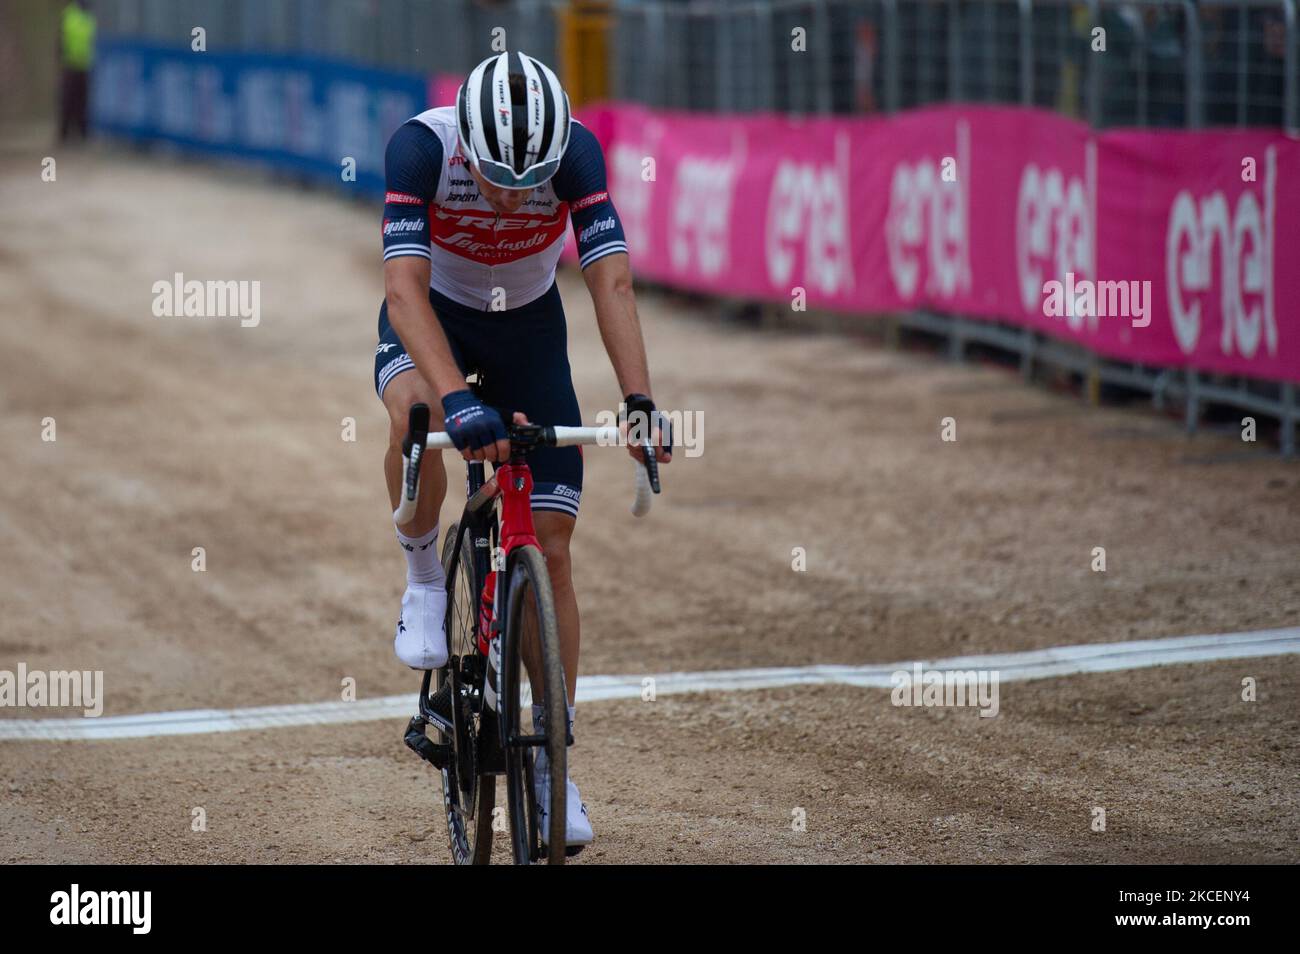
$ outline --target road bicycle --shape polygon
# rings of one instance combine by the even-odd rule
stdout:
[[[515,864],[562,863],[582,846],[566,846],[566,753],[574,740],[568,728],[566,687],[550,580],[534,528],[530,500],[533,483],[526,456],[536,447],[584,445],[618,446],[624,443],[617,427],[590,428],[508,423],[510,458],[487,478],[483,461],[467,463],[467,501],[459,520],[446,529],[442,558],[448,596],[445,626],[449,659],[443,669],[424,671],[417,712],[403,734],[406,745],[441,772],[444,811],[453,859],[458,864],[489,864],[496,818],[496,777],[504,774],[511,850]],[[426,450],[453,447],[446,433],[429,434],[429,407],[418,403],[411,408],[404,448],[404,478],[400,503],[393,517],[400,527],[414,517],[421,460]],[[646,440],[643,466],[637,466],[633,514],[643,516],[660,488],[655,448]],[[539,807],[534,796],[535,750],[545,750],[549,764],[549,810],[545,838],[539,828]],[[542,732],[533,730],[529,673],[542,690]]]

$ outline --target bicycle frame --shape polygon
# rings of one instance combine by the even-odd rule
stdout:
[[[505,774],[512,820],[523,805],[527,819],[511,822],[517,860],[527,848],[532,861],[539,860],[538,804],[533,797],[533,759],[519,750],[549,746],[554,766],[564,767],[563,749],[554,732],[526,733],[522,678],[533,658],[522,645],[532,631],[512,624],[512,606],[526,618],[527,597],[511,593],[515,578],[523,579],[539,615],[542,672],[528,674],[529,683],[542,678],[547,726],[566,725],[563,746],[575,743],[563,714],[566,692],[550,589],[532,514],[533,478],[526,457],[536,446],[617,445],[622,433],[617,427],[542,426],[524,423],[508,427],[512,457],[486,479],[484,461],[468,462],[465,503],[454,542],[450,541],[444,559],[469,563],[478,589],[470,594],[466,612],[474,622],[468,640],[462,628],[450,650],[436,699],[430,693],[434,670],[424,671],[416,716],[407,724],[404,743],[443,774],[443,791],[454,854],[460,850],[450,793],[455,787],[472,807],[478,800],[475,784],[466,789],[458,779]],[[393,519],[398,528],[415,518],[421,462],[426,449],[449,449],[453,443],[445,433],[429,434],[429,406],[417,403],[410,408],[408,434],[403,446],[404,479]],[[643,517],[659,487],[655,449],[647,440],[641,465],[634,464],[637,490],[631,513]],[[555,826],[565,813],[558,808],[549,825],[555,841],[563,841]],[[436,725],[447,741],[434,743],[424,730]],[[563,788],[556,794],[558,768],[551,781],[553,798],[564,799]],[[489,614],[484,598],[490,580],[493,587]],[[478,715],[478,727],[464,722],[472,712]],[[444,624],[448,641],[454,638],[449,626]],[[448,620],[453,605],[449,591]]]
[[[531,499],[533,480],[530,469],[522,453],[497,467],[491,479],[485,481],[483,462],[471,462],[468,467],[467,488],[468,498],[460,523],[459,534],[473,531],[473,550],[480,581],[493,580],[495,587],[492,604],[491,633],[500,634],[507,630],[507,614],[510,601],[510,585],[511,554],[520,547],[531,546],[541,549],[532,516]],[[546,736],[524,734],[511,738],[501,737],[503,748],[544,744]],[[499,497],[501,501],[500,522],[494,520],[494,504]],[[573,744],[573,738],[566,730],[566,743]],[[505,731],[505,721],[498,720],[501,731]],[[489,568],[496,571],[491,577],[487,572]],[[484,656],[480,643],[479,655]]]
[[[511,552],[521,546],[532,545],[540,547],[533,521],[531,507],[532,475],[526,461],[520,459],[498,466],[491,480],[484,480],[484,466],[482,462],[470,462],[467,483],[468,496],[461,523],[461,533],[467,532],[470,526],[480,529],[492,528],[492,537],[500,536],[502,552],[502,567],[489,567],[502,570]],[[502,500],[500,528],[492,521],[492,506],[499,496]],[[475,555],[479,557],[478,550],[487,548],[488,537],[475,535],[474,539]]]
[[[483,462],[471,462],[468,467],[467,486],[468,497],[459,526],[458,548],[465,533],[473,533],[472,540],[478,578],[487,581],[491,570],[503,571],[508,567],[510,554],[519,547],[529,545],[540,548],[533,521],[531,507],[532,475],[527,463],[521,459],[498,466],[491,480],[485,480]],[[503,622],[500,613],[502,604],[496,598],[506,593],[494,593],[493,620]],[[498,497],[502,500],[500,524],[493,519],[493,506]]]
[[[485,479],[484,461],[469,461],[467,469],[467,499],[458,528],[455,551],[460,553],[466,533],[471,534],[475,577],[480,580],[495,579],[489,632],[500,633],[506,629],[512,554],[523,546],[539,547],[531,509],[532,476],[525,455],[536,446],[569,446],[587,444],[618,444],[621,435],[616,427],[516,426],[512,428],[512,456],[508,462],[498,465],[491,479]],[[420,462],[426,449],[450,449],[453,443],[445,433],[429,434],[429,408],[422,403],[411,407],[408,434],[403,447],[404,479],[393,521],[400,527],[414,517],[418,491]],[[631,512],[639,518],[649,511],[651,495],[660,492],[654,447],[646,442],[643,466],[635,466],[636,493]],[[439,725],[446,723],[427,705],[432,672],[425,672],[420,699],[420,717]],[[476,653],[460,658],[470,666],[469,678],[476,681],[481,671],[474,671],[480,661],[491,662],[480,638]],[[503,744],[539,744],[540,736],[521,736],[512,740],[500,739]],[[500,526],[495,518],[494,504],[499,496],[502,502]],[[459,672],[452,671],[453,685],[459,680]],[[485,682],[484,695],[494,688]]]

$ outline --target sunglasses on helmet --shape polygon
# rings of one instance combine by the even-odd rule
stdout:
[[[524,189],[533,188],[546,182],[556,173],[562,160],[558,158],[533,165],[520,174],[516,174],[510,165],[481,157],[472,157],[475,166],[484,179],[496,187],[508,189]]]

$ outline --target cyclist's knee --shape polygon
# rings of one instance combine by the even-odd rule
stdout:
[[[432,392],[417,372],[409,371],[395,376],[384,390],[383,401],[390,418],[390,447],[400,447],[407,434],[410,408],[414,404],[423,402],[430,406],[432,428],[439,429],[441,406],[434,398]]]
[[[389,440],[390,448],[400,449],[407,435],[409,404],[407,410],[399,413],[390,414],[390,427]]]

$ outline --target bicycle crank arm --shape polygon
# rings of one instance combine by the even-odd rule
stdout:
[[[440,770],[446,768],[450,763],[452,746],[448,743],[434,743],[425,733],[426,722],[422,717],[414,716],[409,722],[404,735],[404,743],[421,758]]]

